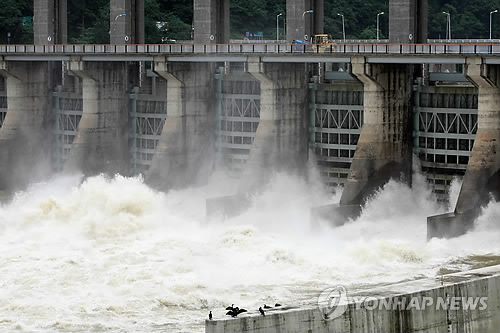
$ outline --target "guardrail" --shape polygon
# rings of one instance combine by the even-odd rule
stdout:
[[[360,44],[339,43],[330,45],[312,44],[150,44],[128,45],[84,45],[80,44],[70,45],[0,45],[0,54],[66,55],[93,54],[113,54],[126,55],[149,54],[153,55],[158,54],[276,54],[378,54],[401,55],[458,55],[463,54],[500,55],[500,44],[387,44],[374,43]]]

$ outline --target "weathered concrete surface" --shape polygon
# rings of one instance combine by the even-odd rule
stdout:
[[[52,93],[50,64],[46,62],[6,62],[0,59],[0,75],[5,76],[7,101],[8,106],[3,125],[0,129],[0,189],[11,190],[24,187],[32,181],[41,179],[51,173],[51,150],[53,135],[51,124],[52,102],[51,97]]]
[[[252,193],[268,181],[273,171],[285,170],[289,172],[299,172],[304,169],[307,162],[308,137],[307,124],[307,67],[303,64],[298,65],[292,64],[268,64],[264,66],[257,58],[248,60],[248,73],[260,82],[260,120],[250,154],[244,169],[239,188],[239,193]]]
[[[307,87],[308,67],[302,64],[262,64],[258,57],[248,60],[248,73],[260,82],[260,118],[256,133],[249,156],[243,171],[235,198],[230,197],[207,200],[207,213],[214,212],[227,216],[233,216],[243,211],[248,203],[245,197],[254,193],[267,183],[274,172],[283,171],[294,173],[304,172],[307,161],[308,138],[307,125]]]
[[[230,37],[230,0],[194,0],[194,42],[197,43],[210,44],[208,43],[218,44],[229,43]]]
[[[392,43],[427,43],[428,18],[428,0],[393,0],[389,2],[389,41]]]
[[[352,73],[364,84],[364,122],[346,184],[340,201],[340,205],[363,205],[368,197],[392,178],[401,180],[411,184],[412,167],[411,130],[411,123],[412,65],[367,65],[362,57],[352,57]]]
[[[75,75],[82,78],[83,96],[83,114],[78,127],[78,132],[73,142],[72,147],[64,167],[65,172],[81,171],[86,175],[93,175],[101,172],[111,174],[119,173],[128,174],[128,119],[129,107],[127,86],[128,82],[128,68],[126,62],[84,62],[79,59],[74,59],[68,63],[68,69]]]
[[[144,0],[110,0],[110,44],[142,44],[145,42],[144,29]]]
[[[151,167],[146,177],[146,182],[152,186],[164,190],[177,187],[205,183],[213,169],[215,147],[215,105],[214,100],[215,92],[215,65],[204,63],[181,63],[169,65],[168,70],[164,57],[158,57],[154,63],[156,73],[167,80],[167,116]]]
[[[316,307],[279,311],[268,311],[265,316],[251,314],[240,318],[205,321],[205,333],[236,333],[241,332],[264,333],[355,333],[359,332],[368,333],[410,333],[415,332],[438,333],[453,332],[486,333],[497,333],[500,329],[500,265],[486,268],[448,275],[434,279],[426,279],[390,285],[369,290],[351,293],[338,304],[347,310],[336,319],[325,320],[324,313],[329,313],[324,304],[321,311]],[[477,307],[473,309],[464,307],[461,297],[481,297],[487,308],[481,307],[481,300],[477,299]],[[353,297],[370,296],[371,302],[361,303]],[[382,301],[388,304],[401,304],[394,306],[378,306]],[[438,306],[439,299],[444,301]],[[444,306],[448,301],[449,307]]]
[[[35,0],[33,3],[34,18],[33,16],[34,44],[37,45],[67,44],[67,0]]]
[[[461,235],[468,231],[480,212],[481,207],[489,202],[490,198],[500,199],[500,86],[500,66],[483,64],[480,57],[467,58],[466,74],[469,78],[478,88],[478,129],[456,206],[453,213],[434,216],[428,218],[428,238],[437,237],[453,237]],[[448,232],[444,231],[448,227]]]
[[[340,206],[350,206],[345,209],[336,205],[331,205],[315,208],[311,211],[313,218],[319,216],[327,219],[330,214],[335,220],[334,224],[338,225],[358,216],[362,209],[354,206],[362,206],[370,196],[391,179],[396,179],[411,184],[412,164],[411,116],[412,112],[411,103],[413,67],[409,65],[402,65],[366,64],[364,57],[352,57],[352,73],[363,83],[364,95],[364,122],[353,159],[340,201]]]
[[[324,0],[287,0],[286,21],[286,37],[287,41],[291,42],[294,40],[303,40],[305,35],[307,35],[309,39],[312,35],[324,33]],[[313,13],[305,13],[303,12],[313,10]]]

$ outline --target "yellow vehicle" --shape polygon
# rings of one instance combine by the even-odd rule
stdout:
[[[318,34],[313,36],[313,44],[331,45],[333,44],[332,40],[331,35],[325,34]]]
[[[325,34],[318,34],[313,36],[312,44],[320,45],[319,46],[318,52],[323,53],[327,49],[328,49],[334,45],[332,39],[331,35]]]

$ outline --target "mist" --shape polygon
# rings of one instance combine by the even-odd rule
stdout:
[[[260,305],[278,302],[287,306],[314,305],[317,296],[324,288],[341,284],[352,290],[396,282],[438,276],[444,271],[456,271],[499,262],[500,203],[492,202],[485,208],[474,229],[464,236],[452,240],[438,239],[426,240],[426,216],[446,212],[448,208],[439,205],[422,175],[414,175],[412,188],[394,181],[388,183],[369,200],[359,218],[335,229],[326,221],[310,222],[310,209],[314,206],[339,201],[341,188],[333,194],[322,185],[318,175],[312,170],[309,180],[285,173],[275,173],[265,187],[250,198],[250,208],[237,217],[224,219],[205,217],[205,199],[232,193],[237,189],[237,181],[220,172],[214,174],[207,186],[173,191],[166,193],[156,191],[145,185],[142,178],[108,177],[102,175],[85,179],[78,175],[55,178],[47,182],[34,184],[26,191],[17,193],[11,202],[0,205],[0,273],[2,285],[0,289],[0,331],[19,329],[36,332],[49,330],[72,331],[101,330],[147,332],[157,331],[202,332],[207,311],[212,310],[215,318],[224,317],[225,307],[233,303],[254,312]]]

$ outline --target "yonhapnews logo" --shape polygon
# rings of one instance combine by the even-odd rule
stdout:
[[[415,296],[396,296],[392,297],[378,298],[371,296],[356,296],[348,297],[347,290],[344,286],[335,286],[323,290],[318,297],[317,302],[318,308],[322,314],[324,320],[332,320],[341,316],[345,313],[350,303],[355,306],[355,310],[365,309],[370,311],[375,310],[410,310],[423,311],[431,307],[436,311],[443,310],[445,311],[450,310],[454,311],[462,309],[466,311],[469,310],[486,310],[488,306],[488,297],[458,297],[447,295],[445,297]]]

